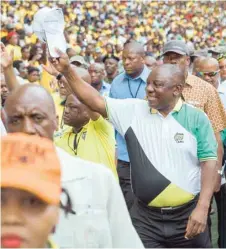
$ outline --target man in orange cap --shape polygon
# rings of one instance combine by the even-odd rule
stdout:
[[[35,138],[21,133],[15,133],[3,137],[1,141],[1,148],[2,152],[1,157],[1,248],[54,248],[53,244],[49,239],[49,235],[53,232],[54,228],[58,221],[61,189],[61,185],[60,180],[61,176],[60,163],[56,152],[52,142],[46,138],[36,137]]]

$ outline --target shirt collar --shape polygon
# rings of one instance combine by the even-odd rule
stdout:
[[[70,133],[79,134],[83,132],[86,132],[88,127],[89,123],[91,120],[90,120],[87,124],[82,127],[82,128],[78,133],[74,133],[73,126],[72,128],[71,126]]]
[[[101,90],[106,90],[107,89],[106,84],[103,80],[102,83]]]
[[[47,243],[48,244],[48,248],[60,248],[51,240],[53,239],[49,239]]]
[[[193,75],[194,77],[198,77],[191,74],[189,72],[187,76],[185,83],[186,81],[186,84],[192,87],[194,86],[194,80],[192,79]]]
[[[224,94],[225,92],[226,94],[226,87],[225,87],[220,84],[219,83],[218,90],[217,88],[218,93]]]
[[[127,79],[135,80],[138,79],[142,79],[142,81],[146,83],[148,77],[151,71],[148,69],[146,65],[145,64],[143,70],[139,76],[135,78],[131,78],[130,76],[125,73],[124,78]]]
[[[177,101],[177,102],[175,106],[174,107],[172,112],[179,112],[181,109],[183,105],[183,102],[181,98]],[[151,114],[157,114],[158,112],[159,111],[153,108],[151,108]]]

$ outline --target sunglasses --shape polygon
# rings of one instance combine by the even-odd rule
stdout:
[[[197,72],[197,74],[195,74],[199,77],[203,77],[206,76],[213,77],[215,76],[219,73],[219,69],[218,71],[212,72]]]

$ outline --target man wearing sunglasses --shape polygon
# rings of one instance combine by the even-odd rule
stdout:
[[[218,61],[214,58],[210,57],[200,57],[195,61],[193,69],[193,74],[202,79],[206,81],[212,85],[216,88],[218,92],[225,109],[226,111],[226,87],[221,84],[220,79],[220,70]],[[218,231],[219,235],[218,244],[220,248],[225,247],[226,239],[225,241],[224,237],[223,233],[225,232],[226,222],[226,218],[224,214],[225,212],[223,204],[224,199],[226,195],[226,188],[225,179],[222,178],[222,184],[219,192],[215,193],[215,199],[217,204],[218,218]],[[221,133],[225,134],[226,130],[223,130],[225,131]]]
[[[209,57],[200,57],[195,61],[193,69],[193,74],[202,79],[206,81],[212,85],[216,88],[218,92],[225,109],[226,109],[226,86],[221,85],[220,78],[220,70],[218,61],[216,59]]]

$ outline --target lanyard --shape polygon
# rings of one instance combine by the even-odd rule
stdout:
[[[82,130],[81,133],[78,139],[78,143],[77,140],[77,138],[79,133],[76,133],[75,136],[73,144],[73,149],[70,145],[70,138],[71,134],[73,134],[73,132],[71,133],[70,134],[68,138],[68,147],[73,151],[75,155],[77,155],[77,151],[80,139],[83,134]]]
[[[137,98],[138,93],[142,83],[142,79],[140,79],[140,82],[136,92],[135,97],[132,92],[130,82],[128,78],[128,86],[130,93],[132,97],[133,98]]]

